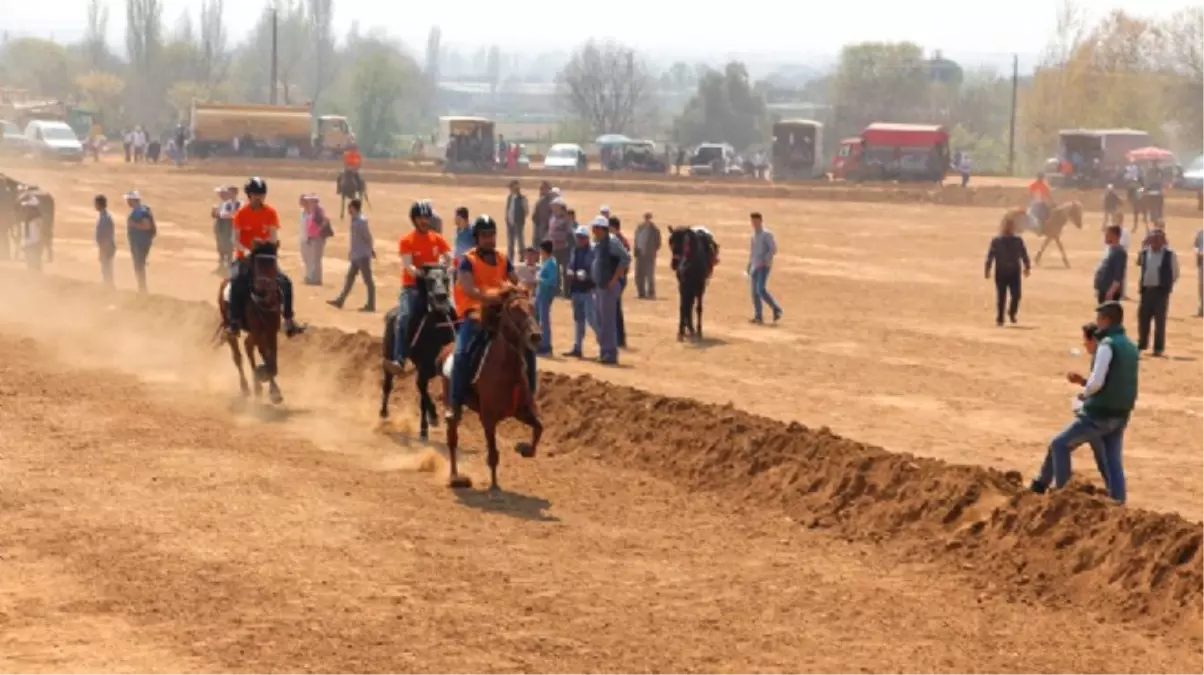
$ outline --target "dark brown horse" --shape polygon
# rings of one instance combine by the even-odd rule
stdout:
[[[340,220],[345,217],[347,201],[353,199],[361,199],[371,208],[366,182],[359,170],[345,169],[336,176],[336,191],[340,199]]]
[[[263,252],[256,251],[252,256],[251,299],[247,302],[243,324],[246,329],[242,347],[253,371],[255,398],[262,396],[262,382],[269,382],[269,397],[272,403],[279,404],[284,400],[276,381],[278,371],[277,356],[277,341],[281,325],[281,296],[277,279],[277,262],[273,247]],[[230,280],[223,280],[220,285],[218,299],[220,321],[216,338],[219,343],[224,340],[229,345],[233,360],[239,372],[241,393],[245,397],[251,393],[243,368],[243,363],[237,336],[226,334],[225,328],[228,324],[229,299],[227,294],[230,287]],[[255,350],[260,352],[263,363],[256,366]]]
[[[487,442],[487,461],[491,474],[490,491],[498,491],[497,472],[499,457],[496,440],[496,428],[505,419],[514,418],[532,428],[531,443],[516,443],[515,450],[525,458],[535,457],[542,432],[542,425],[534,395],[528,385],[526,353],[540,341],[540,328],[534,320],[530,298],[525,291],[515,288],[507,288],[492,302],[486,304],[481,316],[482,332],[489,337],[464,405],[478,414]],[[470,478],[457,473],[458,422],[449,419],[446,433],[450,464],[449,487],[466,488],[472,485]],[[447,345],[439,356],[440,370],[443,374],[445,405],[449,405],[450,384],[448,370],[445,365],[454,352],[454,345]]]

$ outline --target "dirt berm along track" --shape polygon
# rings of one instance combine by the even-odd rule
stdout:
[[[369,163],[362,172],[370,185],[395,183],[496,189],[502,195],[510,180],[519,179],[528,190],[534,190],[537,180],[550,180],[563,190],[772,198],[788,198],[805,200],[990,207],[1007,208],[1025,205],[1029,198],[1025,187],[986,184],[964,189],[955,184],[947,185],[875,183],[853,184],[844,182],[774,183],[740,178],[724,179],[656,174],[592,172],[569,174],[534,170],[520,173],[468,174],[445,174],[426,166],[413,166],[391,163],[376,169]],[[294,160],[258,160],[246,161],[210,160],[191,163],[183,168],[166,170],[222,176],[259,174],[269,178],[286,178],[328,181],[333,194],[337,163]],[[1165,210],[1167,216],[1199,217],[1194,195],[1175,191],[1168,195]],[[1102,191],[1058,189],[1055,197],[1060,203],[1076,199],[1094,210],[1102,201]],[[119,171],[126,165],[109,164],[105,169]]]
[[[1027,493],[1019,475],[894,453],[836,436],[827,429],[778,422],[722,406],[659,396],[589,378],[542,374],[539,394],[546,428],[545,445],[561,457],[582,453],[625,467],[640,469],[690,491],[711,493],[735,510],[747,507],[779,509],[801,527],[825,530],[848,540],[900,546],[913,561],[946,566],[988,595],[1009,602],[1090,608],[1118,621],[1196,638],[1200,636],[1204,571],[1201,547],[1203,527],[1176,515],[1112,506],[1091,485],[1080,483],[1051,496]],[[31,282],[21,273],[0,271],[7,289],[24,287],[44,298],[65,298],[91,306],[115,305],[115,319],[140,332],[172,343],[177,350],[210,350],[216,312],[211,305],[156,296],[141,297],[128,293],[110,294],[93,285],[52,278]],[[282,360],[286,394],[289,378],[318,363],[339,397],[374,404],[379,390],[379,338],[317,327],[295,340],[283,342]],[[413,414],[412,384],[402,382],[395,397],[399,417]],[[470,418],[463,438],[478,443],[479,432]],[[517,439],[522,428],[513,426],[503,432]],[[19,405],[19,398],[5,398],[5,405]],[[0,383],[8,391],[20,383]]]

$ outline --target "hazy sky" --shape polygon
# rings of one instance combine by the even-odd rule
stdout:
[[[834,55],[843,43],[871,40],[910,40],[951,55],[1019,52],[1030,55],[1040,51],[1054,28],[1059,0],[878,0],[874,2],[776,0],[753,3],[716,2],[712,9],[679,0],[611,0],[592,6],[555,0],[459,0],[413,3],[402,0],[334,0],[336,33],[342,36],[355,19],[366,29],[379,25],[420,52],[430,25],[442,26],[444,41],[461,47],[497,43],[504,48],[534,50],[570,47],[589,37],[610,37],[645,50],[670,51],[720,58],[726,53],[811,56]],[[86,21],[86,0],[0,0],[0,27],[15,34],[74,40],[82,34]],[[1116,8],[1146,16],[1163,17],[1195,3],[1184,0],[1083,0],[1080,4],[1096,17]],[[267,0],[226,0],[226,15],[233,37],[241,38],[268,4]],[[124,33],[124,0],[107,0],[110,10],[110,38],[115,45],[121,45]],[[165,22],[170,29],[184,11],[199,12],[200,0],[165,0]],[[606,21],[586,17],[597,12],[613,18]]]

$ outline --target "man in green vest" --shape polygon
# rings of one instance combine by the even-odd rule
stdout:
[[[1126,336],[1123,325],[1123,307],[1115,300],[1097,306],[1098,346],[1092,360],[1092,371],[1087,379],[1077,373],[1068,373],[1067,380],[1084,387],[1078,396],[1075,419],[1052,439],[1040,475],[1032,482],[1031,490],[1042,494],[1051,484],[1060,489],[1068,482],[1070,475],[1070,453],[1080,445],[1088,442],[1102,460],[1101,465],[1110,496],[1119,503],[1125,503],[1126,495],[1122,458],[1123,437],[1138,395],[1138,351],[1136,345]]]

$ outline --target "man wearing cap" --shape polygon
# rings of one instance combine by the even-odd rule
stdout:
[[[1144,351],[1149,347],[1150,323],[1154,325],[1153,356],[1162,356],[1165,348],[1166,326],[1170,295],[1179,276],[1179,266],[1176,254],[1166,245],[1165,232],[1156,226],[1150,232],[1146,246],[1138,255],[1137,264],[1141,271],[1139,277],[1138,336],[1138,351]]]
[[[1032,481],[1031,490],[1041,494],[1052,485],[1060,489],[1068,482],[1071,471],[1070,453],[1079,446],[1087,442],[1102,454],[1109,494],[1118,502],[1125,503],[1126,492],[1122,458],[1123,437],[1138,395],[1138,349],[1126,336],[1123,326],[1123,306],[1117,301],[1110,301],[1097,306],[1098,345],[1092,360],[1091,374],[1085,378],[1077,373],[1067,373],[1067,381],[1084,387],[1077,397],[1075,419],[1052,440],[1039,475]]]
[[[605,365],[618,365],[617,311],[620,292],[620,281],[630,265],[630,255],[617,238],[611,236],[609,220],[599,214],[591,223],[591,229],[595,244],[594,257],[591,267],[591,278],[595,285],[594,295],[600,352],[599,361]]]
[[[151,209],[143,203],[137,190],[132,190],[125,195],[127,204],[131,210],[127,218],[127,233],[135,274],[137,281],[139,292],[148,293],[147,278],[147,264],[153,241],[157,233],[157,228]]]
[[[598,331],[593,300],[595,285],[591,277],[594,254],[590,230],[584,226],[577,226],[574,231],[574,239],[575,243],[565,275],[569,281],[570,295],[574,324],[574,337],[573,348],[562,355],[569,357],[583,358],[583,343],[587,325],[593,330],[597,339]]]

